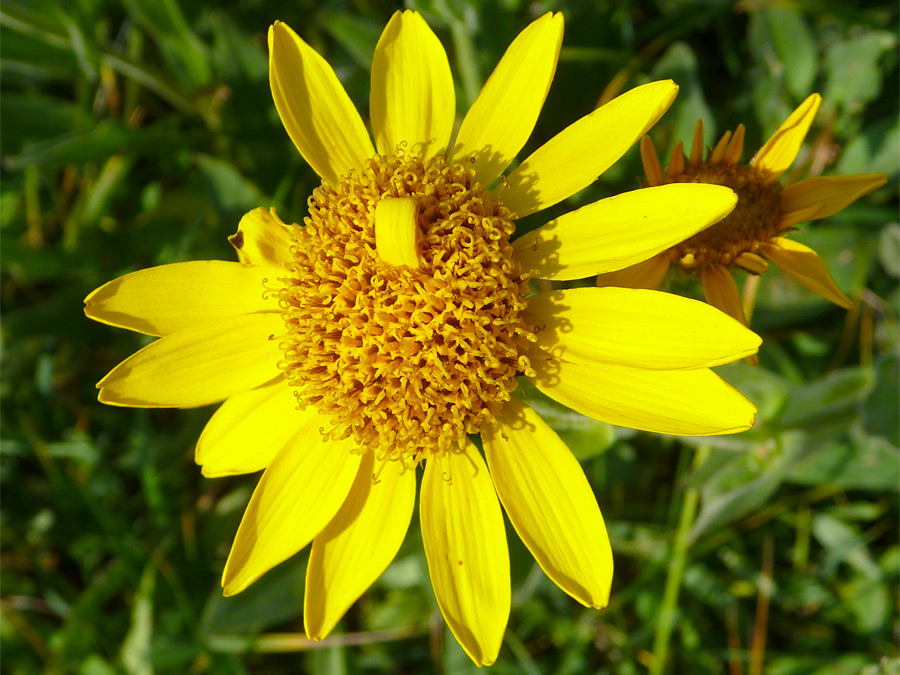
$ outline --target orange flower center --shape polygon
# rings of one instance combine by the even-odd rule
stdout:
[[[491,200],[471,169],[447,165],[442,156],[422,162],[399,149],[396,155],[375,155],[361,171],[353,172],[334,186],[324,184],[312,192],[305,227],[294,226],[295,249],[279,299],[289,336],[282,343],[285,359],[281,365],[302,406],[313,404],[332,420],[332,429],[322,431],[334,438],[354,437],[362,448],[376,448],[380,458],[416,460],[455,448],[467,434],[478,433],[516,388],[516,374],[533,372],[519,345],[532,331],[523,318],[527,280],[514,259],[509,239],[515,228],[509,210]],[[403,207],[411,232],[376,230],[376,217],[396,210],[382,207],[388,199]],[[407,250],[396,244],[402,256],[393,255],[386,244],[402,239]]]

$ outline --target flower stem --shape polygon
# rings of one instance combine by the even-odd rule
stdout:
[[[693,486],[685,489],[679,517],[678,527],[673,544],[664,593],[657,624],[653,647],[653,658],[649,675],[659,675],[664,672],[669,643],[676,616],[676,607],[685,568],[689,546],[690,532],[696,514],[699,497],[699,490]],[[693,463],[693,469],[696,469],[706,461],[710,452],[710,447],[705,445],[697,448]]]

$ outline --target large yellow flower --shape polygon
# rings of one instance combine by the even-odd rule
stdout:
[[[523,375],[549,396],[587,415],[612,423],[670,434],[699,435],[739,432],[752,425],[755,407],[708,369],[756,352],[758,336],[708,305],[649,290],[575,288],[529,297],[528,278],[577,279],[640,262],[723,217],[735,204],[733,191],[719,186],[677,185],[643,189],[590,204],[510,243],[515,218],[549,207],[586,186],[625,152],[667,109],[678,89],[670,80],[648,84],[627,93],[567,128],[501,178],[532,131],[556,68],[563,30],[562,15],[546,14],[514,40],[464,119],[452,144],[456,97],[445,51],[417,12],[395,13],[377,45],[372,70],[370,112],[375,144],[328,63],[282,22],[269,31],[271,85],[277,110],[294,144],[323,180],[311,197],[304,226],[287,226],[265,208],[246,214],[232,240],[241,262],[190,261],[138,271],[106,284],[85,299],[89,318],[160,338],[121,363],[99,382],[99,401],[119,406],[190,407],[224,401],[197,442],[196,459],[207,477],[265,470],[245,512],[222,577],[226,596],[237,593],[312,541],[305,593],[305,628],[311,638],[322,638],[388,565],[404,539],[414,507],[417,465],[424,463],[419,508],[426,558],[438,603],[454,635],[477,664],[490,664],[498,654],[510,607],[509,562],[501,507],[550,579],[582,604],[601,608],[609,601],[612,555],[598,503],[577,461],[544,421],[512,393]],[[479,433],[485,458],[472,440]]]
[[[879,173],[808,178],[784,187],[777,180],[794,161],[821,103],[821,96],[813,93],[794,111],[747,165],[739,164],[743,149],[745,128],[740,124],[734,133],[726,132],[703,162],[703,126],[700,120],[695,127],[690,157],[686,158],[681,141],[674,148],[665,176],[650,137],[642,138],[641,151],[648,186],[681,183],[702,183],[723,185],[734,189],[739,197],[738,206],[719,223],[634,266],[598,276],[598,285],[656,289],[662,283],[671,267],[698,274],[706,301],[746,324],[745,312],[731,270],[741,269],[757,276],[766,271],[770,261],[808,289],[848,310],[853,304],[837,285],[821,258],[810,248],[783,236],[805,221],[826,218],[886,183],[887,175]]]

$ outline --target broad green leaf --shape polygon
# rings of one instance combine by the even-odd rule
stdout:
[[[691,532],[692,540],[752,513],[761,508],[785,479],[802,450],[802,433],[782,433],[777,444],[760,445],[756,452],[740,453],[709,478],[701,487],[701,508]]]
[[[867,538],[857,527],[826,513],[821,513],[813,516],[812,527],[812,534],[826,550],[827,554],[823,566],[823,573],[830,576],[839,564],[845,563],[867,578],[881,578],[880,569],[866,546]]]
[[[811,434],[805,441],[806,448],[802,456],[792,468],[787,480],[793,483],[812,486],[827,486],[843,489],[857,489],[895,492],[900,491],[900,450],[884,438],[860,433],[836,439],[832,433]]]
[[[852,113],[859,113],[865,104],[877,97],[882,89],[885,72],[882,63],[883,58],[898,45],[896,33],[885,31],[870,31],[847,39],[834,42],[826,52],[825,65],[828,76],[823,97],[833,105],[844,106]]]
[[[210,593],[199,623],[199,633],[203,636],[232,633],[255,633],[298,616],[302,613],[305,566],[308,555],[308,550],[277,566],[238,596],[225,598],[216,582]]]
[[[785,82],[794,99],[800,101],[804,99],[812,92],[818,65],[816,43],[802,14],[793,9],[784,6],[761,10],[768,32],[771,48],[780,61]]]
[[[878,120],[852,137],[843,149],[835,169],[835,174],[844,175],[869,172],[882,172],[891,177],[896,177],[900,168],[895,150],[900,144],[900,118],[895,114]],[[895,210],[892,217],[896,217]]]
[[[818,428],[825,422],[834,423],[836,417],[845,418],[859,413],[861,404],[868,397],[874,385],[874,377],[871,369],[857,368],[846,368],[831,373],[807,385],[798,388],[793,391],[779,422],[785,428]]]
[[[893,611],[894,595],[888,586],[883,580],[860,575],[856,575],[847,585],[840,588],[844,599],[843,604],[852,617],[856,632],[866,635],[872,635],[882,630],[889,625]]]

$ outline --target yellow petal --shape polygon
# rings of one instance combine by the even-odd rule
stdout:
[[[377,148],[380,153],[393,154],[399,144],[404,143],[406,152],[423,160],[444,152],[450,139],[455,116],[455,94],[451,71],[445,50],[420,14],[408,10],[395,13],[386,27],[376,47],[371,73],[370,115]]]
[[[358,474],[347,499],[332,521],[314,540],[307,570],[304,603],[304,622],[307,635],[316,640],[326,637],[347,610],[380,575],[398,552],[408,529],[415,501],[415,469],[394,461],[373,461],[373,452],[368,452],[363,458]]]
[[[696,166],[702,163],[702,159],[704,147],[703,136],[703,126],[702,119],[698,119],[693,132],[691,152],[689,160],[689,165]]]
[[[252,389],[279,375],[277,364],[283,355],[274,336],[285,331],[280,313],[257,313],[208,321],[160,338],[137,352],[117,366],[96,385],[101,390],[97,399],[106,404],[128,407],[196,407],[220,401],[240,392]]]
[[[724,157],[732,135],[732,131],[726,131],[725,133],[717,144],[713,149],[707,161],[708,164],[713,165],[720,163]]]
[[[297,400],[293,390],[281,376],[272,382],[252,390],[233,395],[225,401],[207,423],[197,443],[195,454],[195,462],[202,467],[202,474],[207,478],[255,472],[266,468],[275,456],[297,431],[309,415],[313,414],[312,409],[298,410]]]
[[[283,22],[276,22],[270,27],[268,38],[270,57],[270,83],[276,108],[288,134],[306,161],[324,180],[333,185],[352,170],[362,168],[366,160],[374,155],[374,149],[362,120],[330,65]]]
[[[792,164],[798,153],[805,137],[821,103],[821,97],[817,94],[812,94],[791,114],[751,161],[751,165],[762,174],[766,181],[774,181]]]
[[[452,153],[452,161],[474,167],[479,181],[484,186],[489,186],[511,162],[530,136],[546,97],[555,71],[563,34],[563,18],[561,13],[548,13],[533,22],[521,32],[508,48],[462,122]]]
[[[596,282],[597,287],[613,287],[636,288],[651,290],[657,290],[666,278],[670,265],[668,252],[664,251],[642,262],[614,271],[598,275]]]
[[[736,165],[740,160],[743,150],[745,135],[745,125],[739,124],[724,153],[723,160],[727,165]]]
[[[260,207],[249,212],[242,217],[236,233],[228,238],[230,242],[237,252],[242,263],[262,265],[267,264],[279,267],[292,260],[291,249],[293,242],[290,228],[278,217],[274,208],[268,209]]]
[[[666,182],[677,182],[677,178],[685,172],[685,168],[686,158],[684,152],[683,141],[677,141],[671,152],[669,164],[666,170]],[[643,153],[643,140],[642,142],[642,155]]]
[[[744,326],[705,303],[658,291],[618,288],[577,288],[540,294],[529,298],[526,314],[536,331],[537,345],[554,355],[571,362],[599,362],[654,369],[675,369],[709,367],[733,361],[756,352],[761,342],[760,338]]]
[[[568,127],[535,151],[492,191],[495,196],[520,217],[544,209],[565,199],[588,185],[621,157],[666,111],[676,96],[678,88],[670,79],[640,86],[616,98]]]
[[[788,211],[783,211],[778,223],[778,231],[783,232],[789,230],[799,223],[805,222],[816,218],[818,213],[823,207],[823,203],[815,203],[804,208]]]
[[[728,188],[704,184],[669,184],[628,192],[596,202],[564,215],[514,241],[515,254],[524,270],[533,270],[539,278],[562,280],[578,279],[623,268],[645,260],[691,236],[730,213],[737,202],[737,196]]]
[[[431,579],[439,606],[449,627],[465,651],[478,666],[489,665],[497,659],[509,613],[511,600],[509,562],[503,518],[490,476],[481,455],[468,441],[464,452],[451,452],[444,456],[428,460],[422,481],[420,503],[421,531]]]
[[[613,559],[607,532],[596,498],[578,462],[556,433],[532,410],[513,397],[502,409],[498,416],[499,428],[483,432],[485,455],[498,495],[513,526],[544,571],[560,588],[584,605],[599,608],[608,605],[613,569]]]
[[[821,258],[811,249],[788,238],[774,237],[762,253],[765,257],[805,287],[824,298],[846,309],[853,308],[853,303],[837,285]]]
[[[846,176],[813,177],[797,182],[785,188],[782,194],[782,212],[788,216],[793,212],[802,211],[814,205],[820,205],[820,208],[811,219],[821,219],[837,213],[863,196],[884,185],[887,181],[887,175],[879,173],[871,173]]]
[[[708,369],[676,370],[654,370],[596,363],[572,363],[557,359],[538,349],[532,349],[531,362],[537,376],[532,380],[538,388],[553,399],[587,416],[615,425],[667,434],[691,436],[719,435],[744,431],[752,426],[756,409],[746,398]]]
[[[222,581],[225,596],[230,596],[242,591],[270,569],[298,552],[323,530],[345,501],[360,465],[361,455],[354,453],[353,440],[325,441],[319,428],[329,425],[326,418],[316,415],[309,417],[291,441],[278,453],[261,478],[245,511],[225,566]]]
[[[264,298],[264,281],[272,276],[271,269],[244,266],[235,262],[211,260],[177,263],[144,269],[125,275],[107,283],[94,291],[85,298],[85,315],[95,321],[155,336],[165,335],[212,320],[252,313],[278,309],[276,300]]]
[[[744,251],[737,256],[734,260],[735,264],[756,275],[760,275],[764,273],[768,270],[768,263],[760,256],[750,251]]]
[[[377,254],[381,261],[392,266],[407,266],[414,269],[419,266],[419,259],[416,238],[418,230],[418,204],[416,199],[387,197],[378,201],[375,208],[375,229]]]
[[[739,291],[732,275],[723,265],[712,264],[703,268],[700,272],[699,277],[705,298],[708,303],[745,325],[748,323],[743,310]]]

